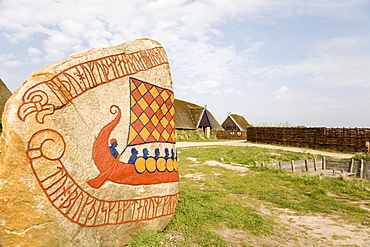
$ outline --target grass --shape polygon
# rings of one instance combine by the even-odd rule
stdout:
[[[255,144],[270,145],[284,147],[298,148],[305,149],[313,149],[317,151],[330,152],[346,154],[354,154],[354,152],[346,151],[341,151],[333,149],[327,148],[311,148],[307,146],[295,146],[279,144],[274,143],[270,143],[254,142],[246,141],[246,143]],[[361,154],[360,152],[359,154]]]
[[[369,211],[363,209],[358,205],[349,202],[370,199],[370,181],[366,180],[333,178],[316,176],[312,176],[307,173],[299,173],[295,174],[268,167],[251,167],[249,171],[243,173],[217,166],[210,166],[202,163],[208,160],[219,160],[223,158],[226,162],[244,164],[253,163],[257,158],[259,162],[271,162],[310,158],[310,154],[302,154],[278,150],[271,150],[253,147],[189,147],[180,149],[180,169],[182,176],[180,186],[180,196],[176,212],[171,222],[163,232],[148,231],[138,234],[128,246],[230,246],[229,242],[216,232],[225,229],[243,230],[249,237],[260,238],[273,235],[279,236],[282,232],[276,232],[277,222],[272,218],[261,213],[259,209],[262,204],[267,207],[287,209],[291,210],[297,214],[306,215],[314,214],[333,216],[337,219],[368,225]],[[239,242],[241,246],[250,246],[247,238]],[[186,159],[188,157],[198,158],[198,164]],[[199,179],[183,175],[200,174]],[[181,236],[174,239],[168,236]]]
[[[215,233],[212,229],[217,229],[221,226],[236,229],[248,229],[253,235],[260,235],[271,234],[272,230],[272,225],[270,221],[263,218],[251,207],[242,207],[237,203],[230,201],[224,193],[220,192],[208,192],[188,187],[184,187],[181,191],[181,194],[175,216],[164,233],[175,232],[180,232],[184,240],[175,246],[190,246],[196,244],[196,246],[228,246],[227,242],[220,236]],[[164,246],[170,243],[164,239],[164,235],[154,231],[146,231],[139,234],[135,237],[134,241],[130,242],[128,246]]]
[[[254,187],[252,188],[252,183],[246,184],[249,180],[243,180],[243,188],[239,191],[251,191],[253,188],[253,193],[258,194],[270,194],[268,195],[259,195],[257,199],[273,203],[279,207],[292,209],[304,213],[335,213],[344,216],[348,214],[361,216],[360,215],[369,213],[365,210],[357,206],[348,204],[344,201],[338,201],[337,198],[345,198],[353,200],[359,200],[369,196],[370,185],[368,181],[348,181],[332,178],[325,178],[303,174],[299,176],[291,173],[280,171],[266,167],[263,168],[257,167],[252,170],[264,172],[254,174],[253,183]],[[330,196],[335,193],[336,197]]]
[[[361,159],[363,160],[370,161],[370,154],[368,153],[356,153],[354,158],[358,160],[362,160]]]
[[[203,131],[200,129],[196,129],[198,130],[177,130],[176,132],[178,141],[210,141],[209,139],[205,137]],[[214,137],[215,133],[214,132],[212,136]],[[216,138],[212,138],[210,139],[214,139]]]
[[[225,142],[225,140],[211,139],[198,139],[196,140],[181,140],[178,142],[208,142],[206,143],[211,142]]]
[[[130,247],[134,247],[138,246],[143,247],[154,247],[163,246],[167,244],[168,244],[168,242],[165,236],[158,231],[152,230],[148,230],[139,233],[135,236],[134,240],[130,242],[127,246]]]
[[[255,162],[262,163],[272,163],[282,161],[300,160],[318,158],[324,157],[320,155],[314,155],[307,153],[301,153],[289,151],[255,147],[244,147],[226,146],[221,147],[197,147],[181,148],[180,153],[181,157],[192,157],[197,158],[200,162],[204,162],[210,160],[222,161],[229,164],[233,163],[242,164],[254,164]]]
[[[182,229],[193,228],[195,231],[190,234],[193,234],[199,231],[198,226],[205,225],[212,228],[216,228],[222,225],[235,229],[246,229],[250,230],[252,234],[260,235],[271,233],[271,225],[255,212],[254,208],[243,206],[239,203],[231,200],[227,192],[217,191],[204,191],[195,188],[185,187],[181,190],[182,196],[179,202],[178,213],[173,221],[174,229]],[[186,225],[181,224],[186,221]]]
[[[226,200],[225,196],[221,193],[213,193],[200,191],[196,189],[185,187],[182,191],[182,195],[180,199],[175,217],[167,229],[167,231],[175,230],[181,232],[185,240],[182,243],[183,246],[188,246],[192,244],[197,244],[197,246],[227,246],[227,242],[214,232],[212,229],[216,229],[222,226],[240,229],[247,228],[252,229],[254,234],[268,233],[270,229],[268,224],[251,208],[242,208],[235,203]]]

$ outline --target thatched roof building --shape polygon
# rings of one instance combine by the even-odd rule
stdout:
[[[223,130],[222,126],[218,122],[215,118],[207,108],[195,104],[180,100],[175,99],[174,103],[175,111],[175,129],[184,129],[193,130],[199,128],[205,128],[210,127],[210,129],[219,130]]]
[[[1,118],[4,108],[5,104],[9,98],[12,94],[11,92],[1,79],[0,80],[0,127],[2,123],[2,116]]]
[[[226,119],[225,119],[221,125],[226,130],[245,131],[246,131],[247,127],[252,127],[252,125],[248,123],[246,119],[244,117],[237,114],[229,114]]]

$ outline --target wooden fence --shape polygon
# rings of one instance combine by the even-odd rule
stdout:
[[[222,140],[247,140],[247,132],[245,131],[227,130],[223,131],[217,131],[216,133],[217,139]]]
[[[253,165],[260,166],[272,166],[283,170],[292,172],[305,171],[315,171],[324,170],[325,168],[325,159],[312,159],[310,160],[290,161],[284,162],[268,163],[268,164],[255,162],[255,164]]]
[[[332,170],[336,172],[343,173],[350,175],[354,175],[358,177],[370,180],[370,161],[358,160],[350,159],[352,160],[336,159],[326,159],[325,157],[321,159],[316,159],[295,161],[281,162],[265,164],[263,163],[259,164],[258,162],[253,165],[260,166],[272,166],[284,170],[291,172],[307,171],[308,172],[326,170]]]
[[[370,161],[358,160],[353,160],[355,159],[350,160],[334,159],[328,159],[327,166],[326,164],[326,169],[331,170],[341,170],[350,174],[354,174],[358,177],[363,178],[370,180]]]
[[[327,149],[339,151],[358,152],[367,152],[368,148],[365,143],[370,141],[370,128],[323,128],[315,127],[311,128],[289,127],[247,127],[247,140],[253,142],[259,142],[269,144],[274,144],[290,146],[303,147],[317,149]]]

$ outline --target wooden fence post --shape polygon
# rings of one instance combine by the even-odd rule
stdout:
[[[349,170],[348,172],[351,173],[353,173],[354,165],[354,159],[351,159]]]
[[[279,162],[278,166],[280,171],[282,168],[282,161],[279,161]]]
[[[327,158],[323,157],[322,162],[322,169],[325,170],[326,170],[326,159]]]
[[[294,160],[291,161],[291,166],[292,172],[295,172]]]
[[[369,163],[366,161],[364,161],[363,168],[363,178],[369,180],[370,180],[369,171]]]
[[[360,167],[360,177],[362,180],[363,176],[364,166],[364,162],[361,158]]]
[[[318,171],[317,170],[316,158],[313,159],[314,171]]]
[[[308,161],[309,160],[305,159],[305,168],[308,173],[309,170],[308,165]]]

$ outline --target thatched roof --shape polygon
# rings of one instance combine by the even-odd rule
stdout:
[[[188,102],[176,99],[175,99],[174,103],[175,111],[175,125],[176,129],[196,129],[202,126],[205,126],[205,123],[208,122],[211,129],[219,130],[223,130],[222,126],[218,122],[215,118],[206,107],[204,107]]]
[[[5,104],[9,98],[12,94],[11,92],[0,78],[0,124],[2,124],[2,116],[1,118],[4,108]]]
[[[230,129],[237,130],[246,131],[247,127],[252,127],[252,125],[248,123],[248,122],[243,116],[236,114],[229,114],[222,124],[222,127],[226,130],[232,130]]]

